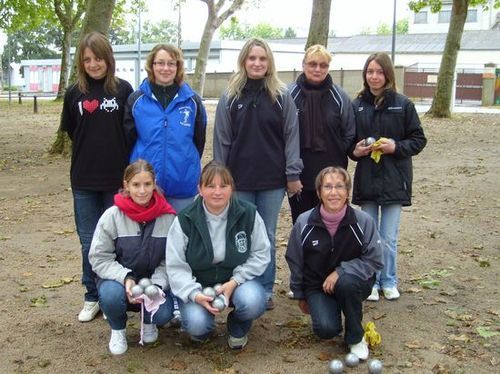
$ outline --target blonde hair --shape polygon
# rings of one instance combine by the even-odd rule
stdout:
[[[348,172],[344,168],[340,167],[335,167],[331,166],[325,168],[320,171],[316,177],[315,182],[315,188],[318,196],[321,202],[321,190],[325,177],[329,174],[338,174],[343,178],[347,193],[347,201],[349,204],[349,198],[351,191],[352,187],[352,183],[351,178]]]
[[[96,57],[105,61],[107,68],[104,84],[104,89],[107,94],[115,94],[117,91],[118,80],[115,76],[115,71],[116,65],[111,45],[106,37],[102,34],[98,32],[92,32],[85,35],[80,41],[78,49],[78,55],[76,59],[77,72],[76,83],[80,91],[86,94],[89,92],[89,78],[85,70],[84,63],[84,57],[85,49],[88,48],[93,52]]]
[[[174,80],[179,86],[185,79],[185,72],[183,54],[181,50],[175,46],[171,44],[157,44],[151,51],[147,57],[145,65],[145,69],[147,73],[149,79],[152,83],[156,83],[156,81],[153,70],[153,63],[157,53],[161,50],[166,51],[176,62],[177,66],[176,75]]]
[[[326,60],[327,60],[328,64],[330,64],[332,57],[331,55],[326,49],[323,45],[317,44],[309,47],[306,51],[303,60],[304,65],[308,60],[315,58],[317,56]]]
[[[273,54],[267,42],[259,38],[250,38],[244,45],[239,54],[237,62],[237,70],[230,79],[227,90],[229,97],[240,96],[244,87],[247,82],[248,76],[245,67],[246,60],[253,47],[260,47],[264,49],[267,59],[267,70],[264,77],[264,87],[273,102],[275,102],[280,94],[282,94],[285,89],[285,85],[278,77]]]

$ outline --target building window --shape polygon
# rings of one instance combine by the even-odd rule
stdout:
[[[439,12],[438,17],[438,23],[449,23],[451,18],[451,10],[443,10]]]
[[[477,9],[469,9],[467,14],[466,23],[476,23],[477,21]]]
[[[426,24],[428,23],[427,18],[427,11],[421,11],[415,14],[414,23],[417,24]]]

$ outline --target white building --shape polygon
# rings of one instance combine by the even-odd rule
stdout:
[[[442,6],[440,11],[436,13],[432,13],[430,7],[426,7],[417,13],[412,13],[409,20],[409,34],[426,33],[447,33],[451,16],[452,0],[442,0]],[[491,30],[495,24],[500,11],[494,8],[494,4],[495,0],[487,0],[488,6],[488,10],[480,5],[476,7],[469,7],[465,25],[464,26],[464,31],[481,30]]]

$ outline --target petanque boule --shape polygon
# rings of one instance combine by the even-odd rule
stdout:
[[[211,306],[219,310],[219,311],[223,311],[226,307],[225,299],[224,296],[220,295],[218,297],[217,295],[211,303]]]
[[[367,137],[365,140],[364,145],[367,146],[371,145],[371,144],[375,143],[376,139],[375,141],[375,138],[371,137]]]
[[[136,298],[140,296],[144,293],[144,289],[141,285],[137,284],[131,288],[131,293],[134,298]]]
[[[148,278],[143,278],[139,280],[138,284],[142,286],[144,289],[148,286],[153,284],[151,280]]]
[[[368,362],[368,372],[371,374],[381,374],[383,369],[383,366],[381,361],[377,359],[373,359]]]
[[[217,297],[216,296],[216,293],[214,289],[215,288],[209,287],[205,287],[202,291],[203,295],[213,298]]]
[[[335,359],[333,360],[331,360],[329,364],[329,373],[332,374],[339,374],[343,373],[344,367],[344,366],[341,360]]]
[[[218,283],[214,285],[213,288],[215,291],[217,295],[221,293],[222,291],[222,284]]]
[[[347,353],[344,360],[347,367],[354,367],[358,365],[359,364],[359,360],[358,356],[353,353]]]
[[[144,289],[144,293],[148,298],[153,299],[159,295],[159,290],[157,286],[153,284],[151,284]]]

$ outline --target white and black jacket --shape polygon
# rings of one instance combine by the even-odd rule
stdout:
[[[365,281],[375,280],[375,271],[382,269],[383,265],[383,258],[381,241],[373,219],[364,212],[348,206],[344,217],[340,223],[333,237],[329,233],[320,216],[320,205],[300,215],[292,228],[285,257],[290,269],[290,288],[296,299],[305,299],[305,295],[310,291],[321,289],[324,281],[333,271],[337,271],[339,278],[346,274],[354,275]]]
[[[112,206],[104,212],[99,221],[95,230],[89,254],[89,260],[93,270],[100,279],[114,280],[124,285],[126,275],[132,276],[137,279],[147,277],[165,290],[168,286],[165,263],[165,250],[168,231],[176,216],[172,214],[164,214],[149,222],[142,224],[132,220],[128,217],[116,206]]]

